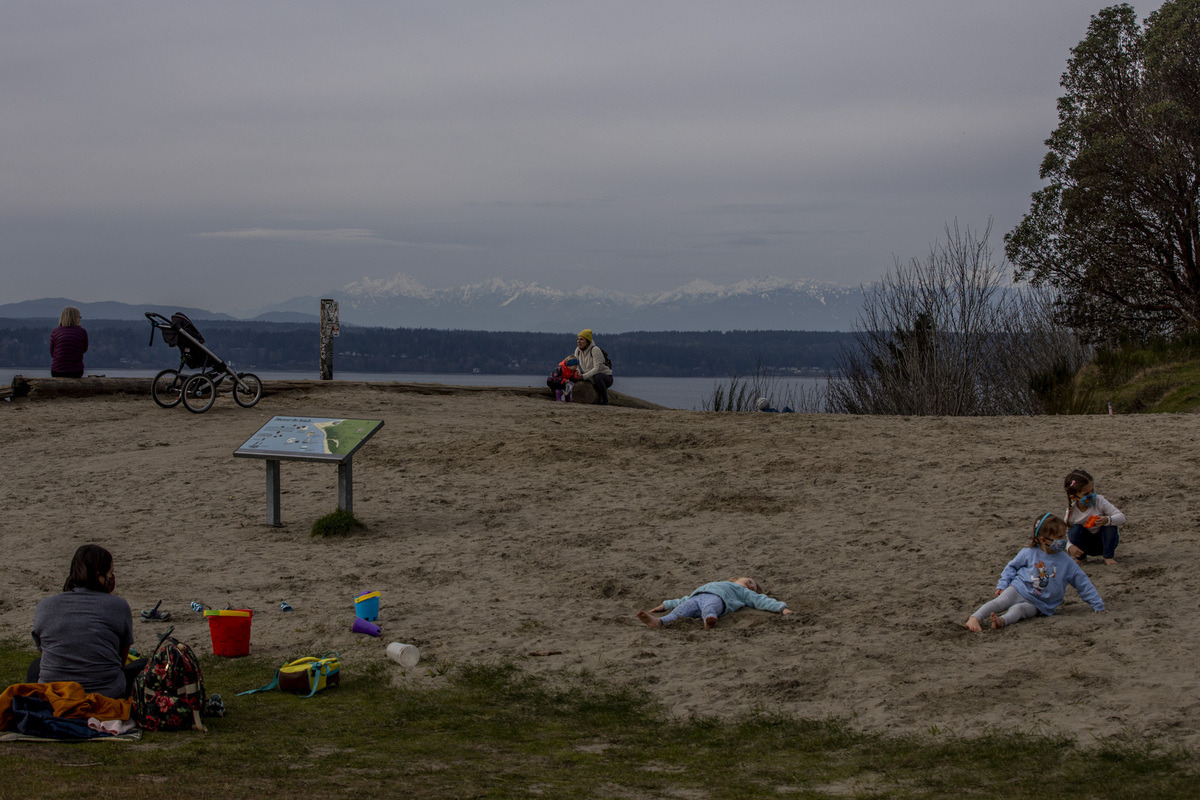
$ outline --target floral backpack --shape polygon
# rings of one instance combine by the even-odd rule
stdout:
[[[145,667],[134,680],[132,717],[139,726],[148,731],[187,729],[206,731],[201,721],[201,713],[206,710],[206,694],[200,664],[190,646],[170,637],[173,627],[160,637],[159,643]]]

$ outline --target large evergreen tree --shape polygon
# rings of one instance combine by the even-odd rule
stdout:
[[[1168,0],[1139,27],[1133,8],[1126,4],[1104,9],[1092,18],[1087,37],[1075,48],[1060,82],[1066,93],[1058,100],[1059,124],[1046,143],[1049,150],[1040,168],[1047,185],[1032,196],[1031,209],[1005,239],[1007,256],[1017,269],[1017,277],[1056,288],[1067,323],[1096,340],[1125,332],[1148,335],[1200,330],[1200,0]]]

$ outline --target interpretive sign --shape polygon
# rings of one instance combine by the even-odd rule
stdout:
[[[266,460],[267,500],[267,523],[276,526],[281,525],[280,517],[279,464],[280,460],[290,460],[334,462],[338,464],[338,507],[352,513],[352,457],[383,425],[383,421],[343,418],[318,418],[274,416],[234,452],[235,457],[260,458]]]
[[[275,416],[234,452],[235,456],[284,459],[340,461],[350,457],[383,425],[383,421],[373,420]]]

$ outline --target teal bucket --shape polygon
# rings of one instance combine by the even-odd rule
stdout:
[[[380,604],[380,595],[378,591],[361,594],[355,598],[355,614],[358,618],[370,621],[378,620]]]

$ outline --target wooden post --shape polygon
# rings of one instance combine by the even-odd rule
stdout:
[[[338,307],[337,301],[330,299],[321,299],[320,304],[320,354],[319,358],[320,370],[319,380],[332,380],[333,374],[333,338],[339,332]]]

